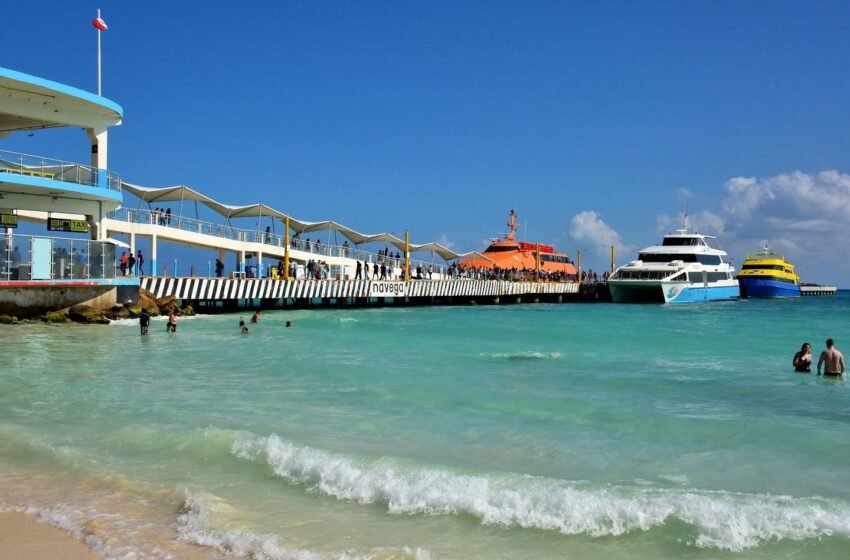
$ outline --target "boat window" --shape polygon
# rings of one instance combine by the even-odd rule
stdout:
[[[689,246],[697,244],[693,243],[698,239],[696,238],[684,237],[664,237],[662,244],[664,246]]]
[[[752,275],[749,275],[742,278],[747,279],[768,280],[781,283],[796,284],[793,278],[785,278],[777,276],[765,275],[760,275],[756,276]]]
[[[491,245],[484,252],[487,253],[517,251],[519,250],[518,246],[503,246]]]
[[[541,254],[541,261],[544,262],[567,263],[571,263],[568,257],[561,255],[557,255]]]
[[[643,253],[639,253],[639,259],[644,262],[663,263],[668,263],[674,260],[680,260],[684,262],[698,262],[695,254],[675,254]]]
[[[756,270],[760,269],[765,270],[774,270],[783,271],[784,267],[780,265],[773,265],[751,264],[745,264],[742,266],[742,270]]]
[[[730,279],[730,274],[727,272],[705,272],[705,281],[710,283]],[[688,275],[689,281],[693,283],[703,283],[703,272],[690,272]]]
[[[722,263],[721,259],[719,255],[700,254],[696,256],[699,263],[710,265],[718,265]]]

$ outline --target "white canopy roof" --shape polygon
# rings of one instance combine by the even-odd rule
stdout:
[[[145,202],[163,202],[194,201],[201,202],[216,212],[227,218],[268,217],[278,218],[283,221],[288,215],[261,203],[239,206],[223,204],[189,187],[181,185],[159,188],[143,187],[122,181],[122,188]],[[358,245],[363,243],[382,242],[392,245],[401,251],[404,251],[404,240],[389,233],[365,234],[331,220],[315,222],[304,221],[289,216],[290,228],[297,233],[332,230],[338,232]],[[479,253],[473,252],[460,254],[436,242],[421,244],[410,244],[411,252],[432,251],[445,260],[463,258],[473,254],[480,258],[488,259]]]

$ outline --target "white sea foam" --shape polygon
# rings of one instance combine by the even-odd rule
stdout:
[[[505,353],[483,354],[482,355],[497,359],[519,361],[543,360],[550,359],[557,359],[562,355],[557,352],[520,351],[513,353]]]
[[[134,326],[138,327],[139,323],[139,318],[127,318],[125,319],[119,319],[111,320],[109,324],[112,326]],[[178,322],[200,319],[206,317],[213,317],[210,315],[195,315],[193,316],[178,316]],[[168,320],[168,315],[159,315],[157,316],[151,316],[151,322],[163,321],[163,322]]]
[[[495,474],[469,475],[438,468],[413,467],[388,459],[373,461],[297,446],[274,435],[269,437],[235,441],[232,453],[243,459],[268,463],[278,476],[339,499],[365,503],[385,503],[391,513],[442,515],[463,513],[478,517],[483,524],[559,531],[567,535],[614,536],[659,527],[669,520],[677,519],[694,527],[693,546],[741,551],[771,540],[789,539],[797,540],[835,535],[850,537],[850,504],[835,500],[715,491],[618,486],[603,486],[516,474]]]
[[[386,558],[405,560],[430,560],[431,554],[423,549],[401,548],[380,548],[362,553],[352,551],[330,552],[318,552],[294,546],[287,546],[284,539],[278,535],[258,535],[252,532],[241,530],[220,530],[213,528],[209,519],[214,510],[228,507],[221,500],[208,494],[187,494],[182,510],[178,518],[178,537],[183,541],[214,548],[226,554],[259,560],[380,560]]]

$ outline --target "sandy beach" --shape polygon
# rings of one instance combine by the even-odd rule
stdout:
[[[37,521],[34,516],[21,513],[0,512],[0,558],[5,558],[19,560],[96,560],[100,557],[91,552],[87,546],[72,537],[65,531]]]

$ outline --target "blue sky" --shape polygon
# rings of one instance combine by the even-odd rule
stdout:
[[[413,242],[441,240],[461,251],[482,249],[488,238],[504,232],[508,209],[517,208],[527,240],[553,244],[571,255],[582,248],[586,265],[601,269],[607,261],[606,245],[617,244],[620,263],[674,228],[686,210],[699,231],[716,234],[736,264],[766,242],[795,260],[805,280],[850,286],[850,262],[834,258],[850,244],[850,4],[843,2],[375,2],[73,2],[35,1],[4,6],[6,22],[0,65],[92,91],[96,90],[96,33],[89,22],[99,6],[110,29],[104,33],[104,95],[124,106],[125,122],[110,133],[110,166],[130,182],[150,186],[187,184],[231,205],[261,201],[304,220],[333,219],[363,232],[410,230]],[[88,141],[80,130],[16,134],[0,143],[0,148],[86,162]]]

